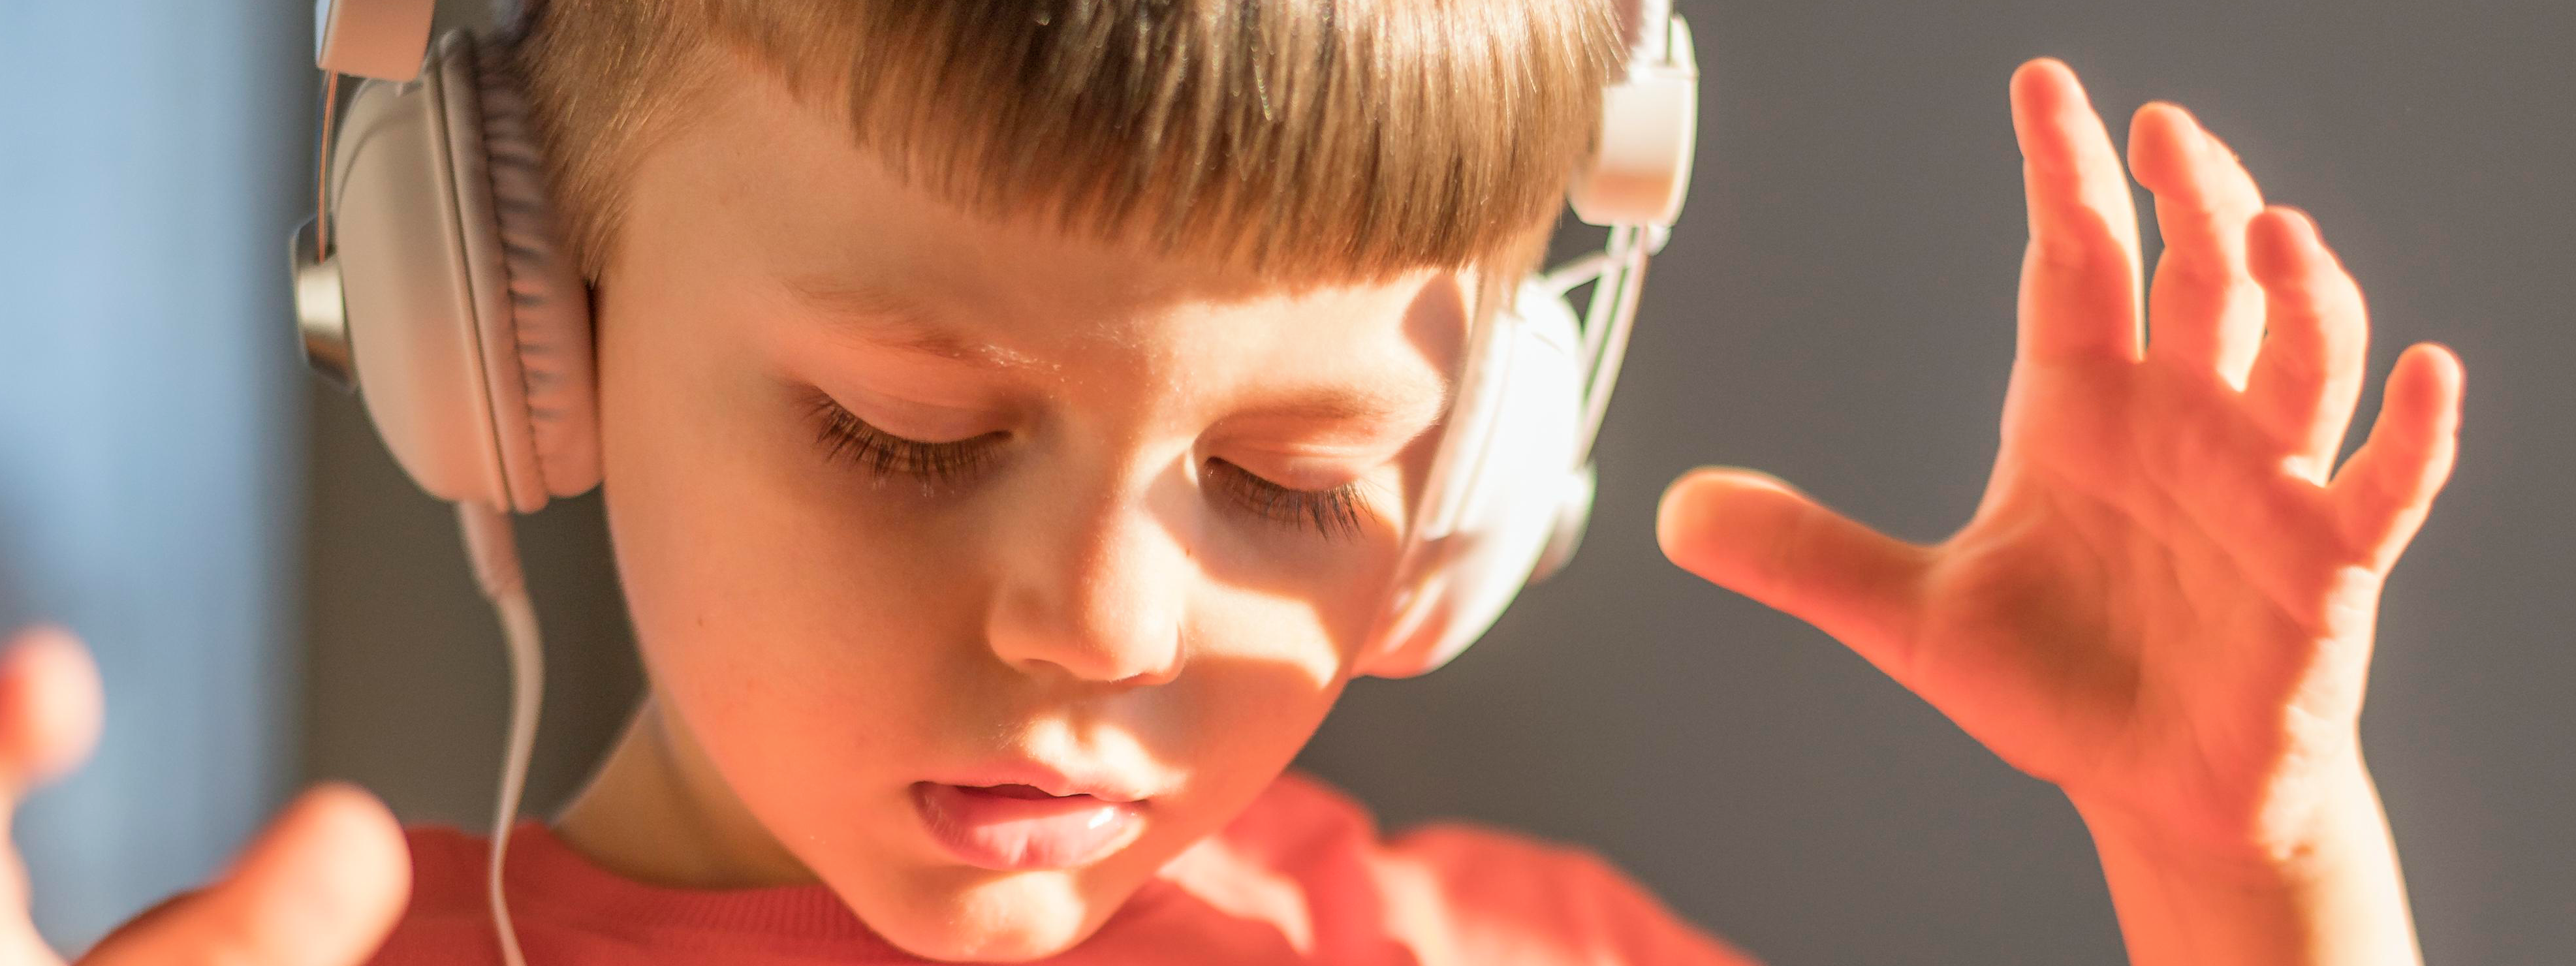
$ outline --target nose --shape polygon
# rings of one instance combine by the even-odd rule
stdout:
[[[986,630],[990,646],[1001,660],[1028,673],[1055,673],[1086,681],[1139,685],[1166,683],[1178,675],[1185,658],[1181,631],[1188,592],[1190,551],[1182,535],[1157,517],[1141,492],[1081,494],[1062,491],[1024,503],[1000,550],[1006,562],[1005,578],[996,587]]]

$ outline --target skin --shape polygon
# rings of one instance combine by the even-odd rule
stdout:
[[[1468,329],[1462,275],[1417,272],[1393,283],[1285,292],[1216,267],[1155,261],[1029,225],[981,222],[903,187],[851,145],[839,117],[803,109],[774,87],[746,83],[715,93],[707,118],[642,164],[619,247],[601,283],[599,354],[607,515],[653,697],[596,782],[562,817],[563,837],[613,871],[685,884],[823,881],[897,946],[934,959],[1015,961],[1054,954],[1088,936],[1162,865],[1241,811],[1294,757],[1346,684],[1393,573],[1403,511],[1429,462],[1447,379]],[[999,873],[959,864],[929,838],[909,796],[914,783],[1010,756],[1097,763],[1150,789],[1141,838],[1102,861],[1070,870]],[[826,456],[802,399],[820,389],[885,433],[930,442],[1009,434],[987,464],[949,485],[875,472]],[[1358,484],[1371,501],[1357,534],[1327,536],[1255,514],[1239,498],[1246,471],[1301,490]],[[949,359],[898,344],[928,331],[976,356]],[[1385,405],[1376,416],[1313,413],[1336,398]],[[909,306],[850,305],[863,288]]]
[[[2384,816],[2361,758],[2357,727],[2381,586],[2451,469],[2460,412],[2462,366],[2446,348],[2417,344],[2399,356],[2376,424],[2358,453],[2330,474],[2363,378],[2366,320],[2361,293],[2298,210],[2266,206],[2236,157],[2175,104],[2147,104],[2132,121],[2129,167],[2154,194],[2166,248],[2141,315],[2136,218],[2118,156],[2069,69],[2046,58],[2023,66],[2011,85],[2031,207],[2017,349],[1991,484],[1970,523],[1936,547],[1902,544],[1832,512],[1773,478],[1720,468],[1693,472],[1667,490],[1658,522],[1660,544],[1680,566],[1817,625],[1939,709],[2012,765],[2062,788],[2095,835],[2134,963],[2401,963],[2419,959]]]
[[[946,215],[886,187],[781,101],[738,90],[753,149],[675,142],[651,162],[601,306],[603,435],[612,526],[654,693],[560,830],[595,861],[636,878],[700,886],[822,880],[898,944],[928,955],[1030,959],[1078,942],[1167,858],[1230,816],[1287,762],[1349,677],[1423,456],[1419,426],[1346,433],[1348,420],[1235,420],[1325,384],[1436,387],[1455,351],[1458,278],[1287,291]],[[2044,58],[2023,65],[2010,84],[2031,206],[2017,353],[1991,487],[1970,523],[1934,547],[1889,540],[1758,472],[1706,468],[1666,492],[1658,538],[1681,567],[1815,623],[1940,709],[2011,763],[2062,788],[2093,831],[2135,963],[2404,963],[2419,959],[2388,833],[2355,729],[2381,585],[2450,470],[2463,374],[2446,349],[2417,345],[2400,356],[2367,443],[2334,466],[2364,371],[2361,293],[2296,210],[2265,206],[2236,158],[2173,104],[2149,104],[2133,119],[2128,170],[2154,191],[2167,249],[2148,288],[2120,158],[2068,68]],[[400,910],[406,873],[398,829],[364,792],[326,785],[297,800],[224,877],[131,923],[80,962],[116,966],[227,952],[244,964],[355,964]],[[1090,755],[1162,782],[1143,836],[1109,859],[1069,872],[993,874],[942,863],[909,826],[892,790],[932,769],[1007,750]],[[97,731],[96,677],[75,640],[39,630],[0,658],[0,793],[14,795],[79,758]],[[1013,451],[967,491],[936,496],[818,457],[791,390],[827,384],[923,439],[1007,431]],[[785,279],[857,273],[973,299],[945,315],[949,332],[1027,364],[983,371],[886,348],[812,312]],[[1383,496],[1359,535],[1335,543],[1244,517],[1207,486],[1216,459],[1287,475],[1263,458],[1339,432],[1336,456],[1298,487],[1367,479]],[[0,929],[10,962],[56,962],[14,914]],[[949,915],[1004,927],[952,930]]]

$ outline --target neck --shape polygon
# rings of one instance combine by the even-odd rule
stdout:
[[[567,846],[601,868],[631,880],[664,887],[716,889],[814,883],[818,879],[768,832],[726,785],[677,717],[664,713],[665,704],[649,692],[594,775],[555,820],[553,831]]]

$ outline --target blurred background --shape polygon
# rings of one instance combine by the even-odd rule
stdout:
[[[2306,208],[2370,294],[2374,387],[2404,344],[2434,338],[2458,350],[2471,378],[2457,478],[2388,589],[2364,731],[2432,962],[2563,963],[2576,951],[2575,706],[2575,512],[2567,506],[2576,337],[2568,322],[2576,126],[2566,122],[2576,7],[2556,0],[2325,0],[1680,2],[1701,42],[1704,119],[1691,209],[1657,268],[1600,452],[1601,496],[1586,546],[1569,573],[1527,592],[1484,643],[1438,675],[1356,684],[1302,761],[1374,805],[1389,827],[1443,815],[1488,821],[1598,849],[1694,921],[1774,963],[2115,961],[2122,949],[2084,828],[2054,789],[2018,774],[1828,637],[1668,566],[1652,543],[1652,509],[1664,483],[1696,463],[1759,466],[1898,536],[1937,541],[1966,519],[1986,479],[2009,357],[2025,215],[2004,81],[2022,59],[2052,53],[2074,65],[2122,140],[2130,111],[2154,97],[2183,102],[2242,155],[2273,200]],[[282,0],[9,0],[0,3],[0,624],[59,619],[87,637],[108,681],[109,717],[101,748],[81,773],[32,797],[14,831],[32,869],[39,927],[66,950],[212,871],[298,785],[327,776],[363,782],[411,822],[484,823],[499,757],[507,686],[496,629],[472,589],[449,513],[403,479],[352,399],[304,378],[290,331],[283,258],[289,228],[310,214],[314,108],[309,6]],[[578,784],[640,689],[594,494],[520,524],[552,653],[529,811],[551,812]]]

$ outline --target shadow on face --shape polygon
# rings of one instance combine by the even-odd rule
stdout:
[[[1473,274],[1427,270],[1370,283],[1292,285],[964,214],[904,187],[851,145],[838,122],[746,80],[639,165],[619,241],[598,289],[604,488],[619,567],[659,714],[685,750],[662,780],[633,783],[671,801],[633,805],[721,829],[707,837],[781,849],[897,944],[927,955],[1040,955],[1085,937],[1165,863],[1232,820],[1288,765],[1345,685],[1384,604],[1408,510],[1419,498],[1464,340]],[[1151,792],[1136,838],[1103,859],[1069,869],[999,872],[959,863],[924,834],[909,789],[993,762],[1028,760],[1097,769]]]

